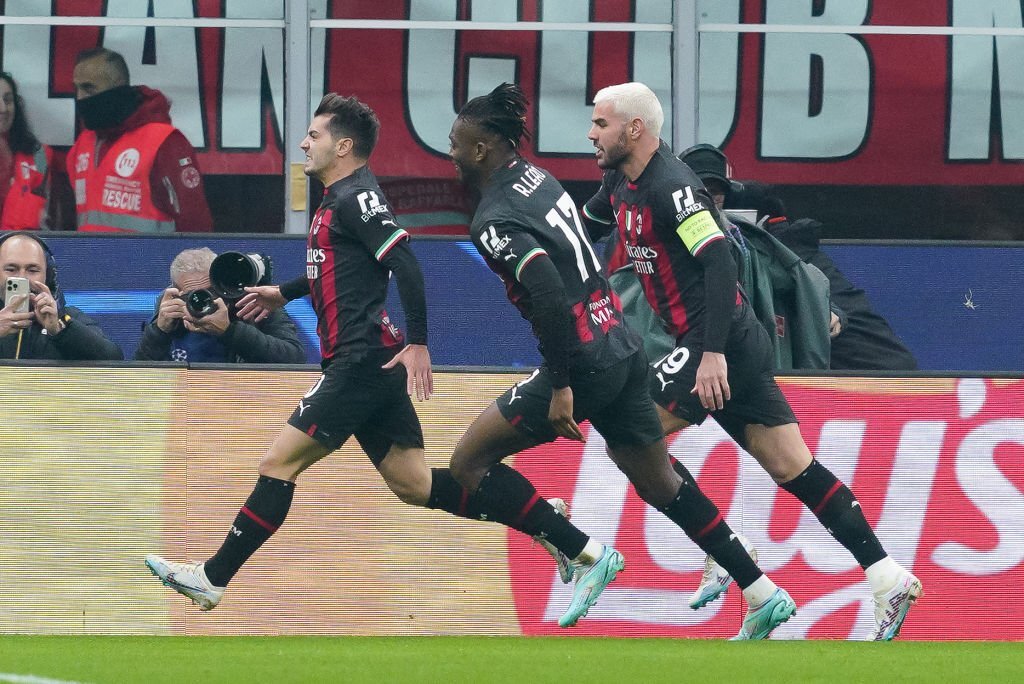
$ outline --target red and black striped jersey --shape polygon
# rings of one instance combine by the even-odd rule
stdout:
[[[623,323],[621,304],[605,278],[602,265],[581,222],[575,203],[557,180],[546,171],[519,157],[494,172],[484,190],[470,227],[472,241],[489,266],[504,282],[509,300],[517,307],[524,318],[532,323],[534,304],[527,289],[520,282],[521,275],[533,260],[542,257],[550,259],[562,280],[575,324],[575,334],[569,337],[579,344],[569,360],[570,369],[595,370],[606,368],[636,351],[640,340]],[[548,359],[542,344],[541,353]]]
[[[323,199],[313,219],[307,242],[307,270],[312,306],[317,315],[322,358],[329,359],[400,347],[404,342],[403,333],[392,323],[384,305],[391,272],[380,262],[400,241],[409,239],[408,233],[399,225],[371,171],[365,165],[351,175],[332,184],[325,189]]]
[[[692,170],[673,155],[669,147],[663,142],[635,182],[631,182],[619,171],[605,171],[601,189],[584,206],[584,214],[590,220],[606,224],[614,222],[621,242],[641,282],[648,302],[668,326],[670,333],[677,339],[689,331],[703,328],[706,309],[705,270],[700,258],[702,251],[714,242],[726,240],[714,202]],[[737,291],[736,304],[742,302]]]

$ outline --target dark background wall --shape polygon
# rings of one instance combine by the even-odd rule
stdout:
[[[961,371],[1024,371],[1024,305],[1024,245],[989,243],[893,243],[829,241],[823,246],[850,280],[866,291],[874,306],[915,353],[922,370]],[[276,281],[288,280],[305,271],[303,236],[234,235],[145,237],[56,234],[47,237],[58,260],[60,280],[69,302],[97,318],[112,337],[122,345],[129,359],[135,351],[143,323],[152,316],[156,297],[169,283],[168,267],[175,254],[188,247],[208,246],[218,253],[231,250],[264,253],[272,256]],[[533,366],[540,360],[528,326],[506,300],[501,282],[485,265],[467,240],[420,238],[413,243],[425,275],[428,296],[432,358],[439,365]],[[302,330],[310,363],[319,361],[313,312],[305,299],[289,304],[288,310]],[[388,309],[401,324],[403,316],[393,286]]]

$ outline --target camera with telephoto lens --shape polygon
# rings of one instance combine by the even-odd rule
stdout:
[[[194,318],[201,318],[214,312],[218,309],[218,305],[216,301],[218,295],[209,289],[199,289],[184,293],[182,296],[185,301],[188,312]]]
[[[272,263],[269,256],[258,254],[245,254],[238,252],[225,252],[214,259],[210,267],[210,279],[213,290],[225,299],[240,299],[245,293],[244,288],[270,284],[272,277]]]

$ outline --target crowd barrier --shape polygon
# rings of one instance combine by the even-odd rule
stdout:
[[[1018,305],[1024,294],[1024,245],[1007,243],[829,243],[823,247],[852,281],[866,291],[874,306],[915,353],[921,369],[935,371],[1024,371],[1024,349],[1020,331],[1024,329],[1024,309]],[[101,236],[70,233],[48,237],[60,267],[60,279],[70,302],[96,318],[131,358],[137,346],[143,324],[153,316],[157,296],[169,283],[168,267],[175,254],[188,247],[209,246],[217,252],[232,250],[270,254],[278,283],[305,272],[304,237],[235,235]],[[507,302],[503,286],[466,239],[416,239],[413,244],[425,275],[433,361],[445,365],[529,367],[539,363],[535,340],[527,324]],[[298,325],[310,364],[320,361],[314,315],[305,298],[288,305],[288,311]],[[394,321],[404,323],[394,286],[387,305]]]
[[[318,378],[314,370],[153,367],[44,367],[0,365],[3,483],[0,489],[0,633],[95,634],[457,634],[536,635],[563,633],[556,621],[571,597],[545,552],[530,540],[494,524],[459,519],[398,503],[353,442],[312,468],[300,479],[289,520],[233,581],[220,607],[205,614],[157,582],[142,564],[152,551],[177,559],[203,559],[215,550],[255,481],[257,463],[298,399]],[[781,378],[812,453],[852,487],[888,552],[922,578],[926,592],[903,629],[905,639],[1024,640],[1024,600],[1012,589],[1024,582],[1024,380],[975,377],[854,378]],[[695,613],[685,603],[700,577],[704,555],[675,527],[644,504],[608,459],[600,436],[585,425],[586,445],[560,441],[521,453],[511,461],[547,495],[570,500],[574,523],[624,552],[626,569],[572,634],[722,638],[737,632],[744,610],[735,587],[724,600]],[[789,590],[799,605],[797,616],[777,631],[777,638],[862,638],[872,626],[869,590],[853,560],[796,500],[781,490],[710,421],[669,438],[670,451],[686,464],[736,529],[747,535],[759,550],[762,568]],[[435,399],[418,404],[431,465],[444,465],[466,425],[519,374],[438,372]]]

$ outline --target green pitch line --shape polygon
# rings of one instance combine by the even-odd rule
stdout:
[[[582,682],[652,683],[661,682],[796,682],[1017,681],[1024,669],[1024,644],[997,642],[897,642],[886,644],[816,641],[785,641],[736,644],[723,641],[648,639],[461,637],[96,637],[0,636],[0,683],[49,684],[72,681],[80,684],[266,682],[270,684],[345,682],[383,684],[393,682],[457,684],[464,682],[508,682],[517,684]]]

